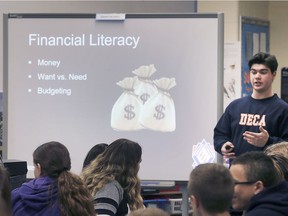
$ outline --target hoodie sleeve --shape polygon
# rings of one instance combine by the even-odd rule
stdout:
[[[214,148],[219,154],[223,154],[221,152],[221,149],[224,143],[228,141],[231,141],[230,118],[227,110],[226,110],[217,123],[214,129]]]
[[[13,212],[13,214],[14,216],[16,211],[17,212],[20,208],[21,210],[21,197],[19,193],[19,188],[14,189],[11,193],[12,203],[13,210],[12,208]]]
[[[118,182],[114,181],[112,182],[107,184],[99,191],[98,191],[94,197],[94,206],[95,212],[99,215],[105,215],[114,216],[116,213],[118,209],[119,205],[123,198],[123,194],[124,192],[122,188]]]

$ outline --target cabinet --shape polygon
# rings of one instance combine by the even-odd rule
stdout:
[[[175,185],[175,187],[167,189],[167,188],[163,189],[159,188],[143,188],[142,191],[142,198],[143,196],[145,206],[149,208],[150,207],[157,207],[162,209],[168,212],[172,215],[174,216],[179,215],[188,216],[192,215],[192,209],[189,204],[188,201],[186,189],[186,185],[184,186],[179,185]],[[186,200],[186,202],[184,201],[182,200]]]

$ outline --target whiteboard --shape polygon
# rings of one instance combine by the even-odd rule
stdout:
[[[187,181],[194,162],[193,153],[195,145],[213,144],[213,129],[223,109],[223,13],[211,14],[97,14],[97,20],[95,14],[6,14],[4,18],[4,98],[5,102],[4,113],[4,158],[24,160],[28,163],[28,177],[33,177],[32,152],[41,144],[52,140],[61,142],[69,149],[72,162],[72,171],[79,175],[86,154],[93,145],[102,142],[110,143],[119,138],[127,138],[138,142],[142,147],[142,161],[139,175],[142,180],[162,180]],[[125,104],[129,99],[118,99],[126,92],[120,83],[127,81],[139,84],[139,77],[133,72],[154,71],[145,81],[153,85],[165,82],[177,84],[166,90],[156,85],[156,90],[149,96],[162,93],[166,99],[153,99],[163,105],[162,114],[152,106],[145,106],[146,101],[138,108],[133,104],[139,125],[129,126],[128,118],[132,119],[133,114],[124,111],[125,106],[120,103],[115,107],[116,102],[120,100]],[[168,124],[156,126],[163,115],[169,119]],[[117,125],[117,112],[125,121]],[[151,114],[151,121],[146,122],[148,109]],[[140,94],[133,92],[139,98]]]

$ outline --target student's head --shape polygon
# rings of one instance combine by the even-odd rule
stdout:
[[[274,164],[271,158],[262,152],[252,151],[243,154],[237,157],[233,160],[231,164],[230,171],[234,179],[235,183],[234,192],[234,196],[232,202],[232,207],[237,210],[246,210],[249,204],[252,197],[257,194],[264,190],[265,188],[273,186],[279,183],[282,179],[278,174],[274,166]]]
[[[276,76],[276,73],[278,65],[277,61],[275,57],[275,56],[265,53],[256,53],[250,61],[249,59],[250,76],[250,80],[253,91],[251,96],[256,99],[261,99],[273,96],[272,88],[272,84]]]
[[[0,167],[0,212],[1,216],[7,216],[11,215],[11,197],[10,188],[9,175],[6,170],[6,169],[1,166]]]
[[[281,155],[286,158],[288,159],[288,142],[286,141],[282,141],[284,142],[276,143],[267,147],[264,151],[265,153],[269,155],[272,154],[277,154]]]
[[[271,73],[272,73],[276,72],[278,67],[278,63],[276,57],[273,55],[266,53],[261,52],[256,54],[249,60],[248,65],[250,69],[251,69],[254,64],[262,64],[269,68]]]
[[[136,177],[139,170],[139,166],[141,162],[142,153],[142,149],[140,145],[133,141],[126,139],[117,139],[109,145],[103,153],[103,154],[99,156],[99,160],[96,160],[94,164],[103,164],[99,169],[105,169],[105,172],[111,173],[120,184],[124,187],[126,187],[128,182],[127,181],[129,177]]]
[[[284,142],[274,144],[267,147],[264,151],[264,153],[271,157],[273,160],[276,168],[279,173],[283,175],[286,181],[288,181],[288,142],[282,141]]]
[[[94,208],[92,202],[92,197],[85,185],[80,177],[74,174],[69,171],[71,167],[71,162],[69,152],[67,148],[62,144],[56,141],[52,141],[41,145],[33,152],[33,160],[35,168],[35,178],[46,178],[51,177],[49,178],[55,179],[55,183],[57,183],[58,189],[57,193],[61,215],[94,215]],[[50,189],[50,193],[55,188],[51,187]]]
[[[231,205],[231,201],[233,196],[234,188],[234,182],[232,177],[228,169],[221,164],[209,163],[207,164],[200,164],[191,172],[187,189],[195,215],[201,215],[205,212],[207,214],[211,214],[222,213],[227,211]]]
[[[92,161],[100,154],[104,152],[103,151],[108,147],[108,144],[104,143],[101,143],[97,144],[90,149],[90,150],[87,154],[86,158],[84,160],[83,165],[83,169]]]
[[[140,209],[136,210],[129,213],[128,216],[169,216],[169,214],[163,210],[159,208],[156,208],[152,207],[154,208],[150,208]]]
[[[33,153],[33,160],[35,168],[34,172],[35,176],[35,177],[44,176],[54,177],[58,177],[61,172],[70,170],[71,168],[71,162],[69,153],[67,148],[62,144],[58,142],[53,141],[40,145]]]
[[[129,205],[131,210],[135,210],[144,204],[140,193],[141,191],[140,180],[138,176],[138,173],[141,161],[142,154],[142,150],[141,146],[137,143],[133,141],[126,139],[118,139],[113,142],[109,144],[105,151],[101,154],[94,160],[82,171],[81,176],[93,196],[106,184],[114,180],[118,181],[123,188],[128,194],[128,199]]]
[[[104,157],[108,157],[108,164],[107,162],[108,167],[111,166],[111,169],[115,169],[118,170],[119,168],[119,177],[124,174],[132,175],[137,175],[141,161],[142,161],[142,150],[141,146],[137,143],[127,139],[117,139],[109,145],[106,152],[104,153]]]

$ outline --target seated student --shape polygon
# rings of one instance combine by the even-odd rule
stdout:
[[[228,169],[224,165],[220,164],[210,163],[205,164],[201,164],[192,170],[189,180],[187,189],[190,200],[192,207],[194,216],[229,216],[229,208],[231,205],[234,189],[234,181]]]
[[[169,214],[163,210],[159,208],[154,208],[154,207],[152,208],[138,209],[129,213],[128,216],[169,216]]]
[[[287,141],[284,141],[277,143],[273,145],[268,146],[264,151],[266,153],[276,153],[281,155],[287,158],[288,158],[288,143]]]
[[[138,176],[138,172],[140,167],[142,152],[141,146],[137,143],[127,139],[118,139],[108,145],[107,149],[94,160],[84,169],[80,175],[87,186],[94,199],[94,208],[98,216],[105,215],[127,215],[129,211],[128,205],[131,211],[141,208],[143,208],[143,200],[141,196],[141,189],[140,180]]]
[[[91,148],[87,154],[85,160],[84,158],[83,166],[82,170],[83,169],[93,160],[97,158],[96,157],[100,154],[104,152],[103,151],[107,148],[108,144],[104,143],[101,143],[97,144]]]
[[[286,181],[288,181],[288,142],[284,141],[273,145],[268,146],[264,151],[264,153],[271,157],[273,160],[275,164],[276,169],[281,173],[283,174]]]
[[[288,182],[284,181],[284,177],[279,175],[277,172],[272,159],[264,153],[257,151],[251,151],[243,154],[235,158],[232,162],[230,170],[235,182],[234,195],[232,202],[233,209],[244,211],[245,216],[287,216],[288,208]]]
[[[33,153],[33,159],[35,170],[34,169],[35,178],[12,191],[12,202],[13,216],[29,216],[33,215],[42,216],[77,215],[86,216],[96,215],[93,208],[92,198],[90,194],[79,176],[73,174],[69,171],[71,167],[71,162],[69,153],[66,147],[62,144],[58,142],[49,142],[39,146]]]
[[[3,216],[8,216],[12,215],[11,212],[11,197],[10,188],[9,175],[7,171],[0,164],[0,215]]]

